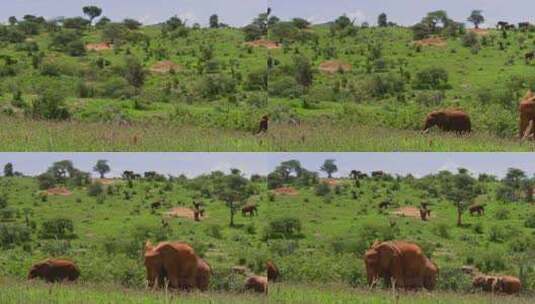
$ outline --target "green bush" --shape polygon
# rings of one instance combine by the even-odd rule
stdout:
[[[496,211],[494,217],[498,220],[504,220],[509,219],[510,213],[511,212],[507,209],[505,208],[501,208],[497,210]]]
[[[318,196],[327,196],[329,193],[330,195],[331,190],[330,186],[326,183],[320,183],[315,186],[315,194]]]
[[[42,94],[35,100],[33,102],[30,109],[31,115],[34,118],[40,118],[58,120],[62,120],[70,118],[70,113],[64,102],[64,96],[59,93],[48,90]]]
[[[442,267],[440,270],[440,278],[438,279],[438,283],[437,288],[441,290],[450,290],[458,292],[467,292],[471,290],[472,286],[472,282],[471,278],[467,275],[460,269],[457,267],[453,268],[449,267]]]
[[[5,249],[13,247],[17,245],[21,245],[31,240],[31,234],[30,230],[26,226],[18,224],[14,224],[0,223],[0,246]]]
[[[448,73],[446,69],[439,67],[430,67],[420,71],[416,73],[416,76],[414,81],[414,85],[416,89],[429,90],[437,90],[448,89],[449,87],[448,81],[449,79]]]
[[[289,238],[293,238],[300,237],[301,227],[301,222],[299,218],[290,216],[286,216],[288,217],[283,217],[270,221],[264,232],[264,240],[273,239]]]
[[[87,191],[89,196],[97,197],[98,196],[104,193],[104,188],[101,183],[96,182],[91,184],[90,184]]]
[[[529,213],[524,223],[525,227],[532,228],[534,228],[535,230],[535,213]]]
[[[39,233],[39,237],[42,239],[71,239],[76,238],[76,234],[74,232],[74,226],[72,220],[65,218],[61,217],[57,217],[49,220],[47,220],[42,223],[42,227]]]

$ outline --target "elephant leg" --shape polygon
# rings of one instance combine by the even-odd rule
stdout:
[[[529,123],[529,118],[524,115],[522,115],[520,120],[519,127],[519,138],[522,139],[524,138],[524,135]]]

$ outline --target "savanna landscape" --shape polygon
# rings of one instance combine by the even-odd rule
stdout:
[[[305,168],[298,159],[280,162],[269,174],[245,174],[237,169],[208,172],[191,178],[178,172],[171,177],[154,171],[140,172],[125,169],[121,177],[109,177],[112,164],[105,160],[95,161],[94,174],[78,169],[68,160],[55,162],[42,174],[31,176],[20,173],[12,163],[6,164],[0,182],[0,290],[3,303],[300,303],[533,303],[535,284],[535,206],[533,202],[534,179],[521,169],[510,168],[503,177],[482,173],[477,175],[461,168],[454,172],[442,171],[418,177],[411,174],[397,175],[382,171],[363,172],[356,168],[344,168],[349,176],[338,175],[342,170],[334,159],[325,160],[320,168]],[[399,280],[386,281],[384,273],[373,280],[373,265],[368,258],[383,245],[403,248],[398,241],[405,241],[420,247],[423,256],[438,269],[428,282],[427,275],[419,288],[402,287]],[[148,282],[151,258],[162,245],[177,241],[209,266],[211,274],[206,285],[186,291],[174,288],[171,273],[161,273],[154,282]],[[59,259],[75,263],[74,274],[64,277],[72,282],[46,283],[36,270],[39,263],[48,259]],[[498,282],[491,290],[474,287],[475,279],[514,277],[522,286],[511,295]],[[248,291],[244,282],[254,276],[265,277],[268,290],[260,292]]]
[[[106,17],[106,8],[87,6],[80,9],[80,16],[49,19],[35,15],[13,16],[0,27],[0,130],[1,150],[8,151],[533,151],[533,110],[535,82],[534,60],[535,27],[523,20],[506,20],[491,28],[478,28],[485,20],[484,11],[467,11],[467,20],[452,20],[444,10],[430,12],[412,27],[399,25],[385,13],[378,16],[376,26],[343,15],[330,22],[317,24],[298,17],[285,21],[277,17],[277,11],[251,12],[251,23],[243,27],[229,26],[214,13],[205,27],[175,16],[156,24],[145,24],[130,18],[115,22]],[[461,111],[469,126],[460,128],[447,117],[424,123],[428,114],[435,111]],[[259,131],[259,122],[266,115],[269,120],[269,129]],[[521,125],[520,101],[524,103]]]

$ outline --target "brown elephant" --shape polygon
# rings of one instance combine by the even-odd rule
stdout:
[[[473,205],[469,207],[469,209],[470,215],[474,215],[472,214],[476,213],[480,216],[484,214],[485,208],[483,205]]]
[[[250,217],[251,216],[258,215],[257,206],[255,205],[246,205],[241,209],[242,213],[242,216],[246,216],[248,213]]]
[[[153,288],[156,283],[158,287],[163,287],[166,278],[169,282],[169,287],[179,289],[190,289],[196,286],[197,273],[199,261],[192,247],[186,243],[178,242],[160,242],[157,246],[153,246],[151,242],[147,241],[145,245],[145,264],[147,272],[147,277],[148,285]]]
[[[495,276],[483,275],[478,275],[476,276],[475,276],[472,282],[473,287],[482,289],[483,291],[492,292],[496,291],[496,286],[498,279],[499,278]]]
[[[256,134],[265,133],[268,131],[269,123],[269,116],[265,115],[266,116],[263,116],[259,123],[259,128]]]
[[[535,129],[533,125],[535,118],[535,95],[530,89],[519,104],[519,113],[520,117],[519,126],[519,138],[524,139],[533,136],[535,133]]]
[[[419,289],[424,287],[424,280],[426,273],[426,269],[427,259],[420,247],[416,244],[404,241],[390,241],[386,242],[375,242],[370,249],[365,252],[364,259],[369,286],[374,286],[381,277],[388,286],[392,280],[397,287],[408,289]]]
[[[268,281],[276,281],[280,275],[278,267],[271,261],[267,261],[266,263],[267,275]]]
[[[53,282],[70,281],[74,281],[78,279],[80,275],[80,271],[76,264],[71,261],[58,259],[48,259],[32,266],[29,271],[28,278],[30,280],[37,278],[39,278],[51,283]]]
[[[521,282],[518,278],[511,276],[500,276],[502,277],[498,277],[496,284],[496,290],[507,294],[516,294],[520,292],[522,286]]]
[[[427,133],[431,127],[435,126],[439,127],[442,131],[451,132],[455,132],[459,134],[471,132],[471,121],[469,115],[463,111],[459,110],[441,110],[429,113],[426,118],[424,125],[424,133]]]
[[[426,258],[425,271],[423,281],[424,288],[431,291],[432,290],[436,287],[436,285],[439,273],[439,269],[437,265],[433,263],[430,259]]]
[[[196,286],[199,290],[204,291],[208,289],[210,282],[210,281],[212,274],[212,270],[210,266],[206,261],[199,257],[198,258],[198,264],[196,280]]]
[[[263,293],[267,294],[268,292],[268,279],[267,277],[259,276],[251,276],[246,279],[245,286],[245,290],[251,290],[258,293]]]

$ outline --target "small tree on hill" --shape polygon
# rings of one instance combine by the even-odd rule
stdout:
[[[485,19],[483,15],[481,10],[474,10],[470,13],[472,14],[466,19],[470,22],[473,23],[476,29],[478,29],[480,24],[484,23],[485,21]]]
[[[210,28],[219,28],[219,18],[217,14],[214,14],[210,16],[209,20],[209,24]]]
[[[381,13],[378,17],[378,26],[381,27],[387,27],[388,25],[388,21],[386,13]]]
[[[145,81],[146,73],[141,62],[137,58],[129,55],[126,59],[126,65],[124,73],[124,77],[128,82],[130,84],[138,90],[143,86]]]
[[[103,179],[105,176],[105,174],[111,171],[111,169],[109,165],[107,160],[98,160],[94,167],[93,168],[94,171],[99,173],[101,178]]]
[[[6,177],[10,177],[14,176],[14,172],[13,165],[12,163],[7,163],[4,167],[4,176]]]
[[[304,56],[295,56],[294,59],[295,78],[296,82],[302,86],[304,92],[306,92],[308,88],[312,85],[313,81],[313,71],[312,66],[308,58]]]
[[[466,169],[460,168],[458,173],[450,177],[446,187],[442,190],[446,198],[453,202],[454,205],[457,209],[457,225],[462,227],[462,214],[466,211],[467,207],[471,205],[472,201],[479,195],[479,191],[476,179],[472,177]]]
[[[83,8],[83,13],[87,16],[89,17],[90,23],[91,24],[92,24],[94,19],[102,15],[102,9],[96,6],[86,6],[84,7]]]
[[[218,198],[224,202],[225,202],[229,210],[229,216],[230,220],[229,224],[232,228],[234,225],[234,216],[238,210],[238,206],[244,203],[252,194],[252,190],[250,186],[250,181],[246,178],[239,174],[239,169],[237,174],[232,174],[220,177],[215,183],[215,192]]]
[[[335,160],[333,159],[328,159],[326,160],[325,160],[323,165],[321,166],[320,170],[327,173],[328,174],[328,178],[332,178],[332,174],[338,171],[338,169],[335,163]]]

